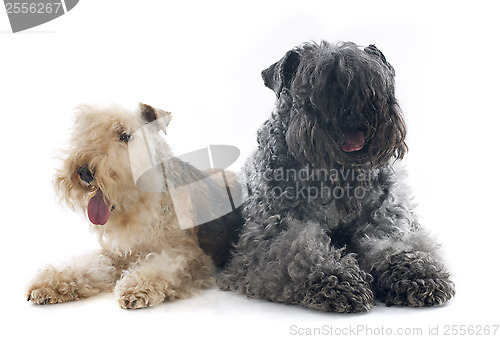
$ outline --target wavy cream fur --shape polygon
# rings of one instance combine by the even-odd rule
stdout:
[[[127,143],[119,139],[122,134],[132,134],[151,120],[152,113],[158,118],[171,114],[140,103],[138,111],[130,111],[117,106],[102,107],[86,105],[78,106],[71,139],[62,167],[57,172],[55,186],[63,201],[75,210],[86,213],[89,200],[99,187],[113,207],[106,225],[91,225],[91,230],[98,235],[102,250],[74,260],[67,265],[57,268],[51,266],[41,271],[28,289],[28,299],[37,304],[57,303],[89,297],[103,291],[114,291],[122,308],[141,308],[155,305],[166,300],[188,297],[200,289],[212,286],[214,282],[211,276],[214,266],[211,259],[199,247],[196,228],[181,230],[173,206],[171,197],[166,188],[162,186],[159,193],[142,192],[136,188],[131,170]],[[145,129],[152,155],[158,164],[172,157],[170,149],[158,130]],[[180,176],[195,170],[181,163],[170,165],[165,171],[178,171]],[[93,179],[90,183],[83,181],[77,171],[84,165],[93,171]],[[191,201],[189,196],[182,196],[183,215],[191,213]]]

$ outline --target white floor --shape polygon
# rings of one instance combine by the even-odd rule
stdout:
[[[278,304],[260,300],[248,299],[243,296],[221,291],[214,288],[192,298],[163,304],[153,308],[133,311],[120,309],[111,293],[101,295],[90,299],[58,305],[34,306],[22,301],[20,296],[12,298],[5,324],[8,329],[15,329],[41,337],[62,338],[69,336],[76,338],[103,337],[168,336],[191,338],[197,336],[218,336],[222,338],[253,338],[257,337],[276,338],[314,334],[328,336],[359,336],[398,335],[406,337],[419,337],[438,334],[442,336],[449,335],[464,328],[468,331],[495,331],[499,321],[492,311],[494,305],[487,305],[486,300],[478,302],[472,298],[466,298],[467,290],[460,289],[456,299],[444,308],[412,309],[379,305],[368,313],[351,315],[333,314],[308,310],[300,307]],[[479,294],[482,299],[487,293]]]

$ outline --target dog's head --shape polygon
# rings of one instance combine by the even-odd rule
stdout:
[[[405,142],[406,128],[395,95],[394,81],[395,75],[394,69],[386,60],[382,52],[372,45],[362,49],[352,43],[342,43],[334,45],[323,42],[319,44],[305,44],[290,51],[279,61],[262,72],[265,85],[273,90],[278,98],[278,106],[289,107],[289,116],[283,118],[287,121],[286,140],[289,152],[302,163],[311,164],[315,167],[329,168],[337,163],[343,166],[379,166],[385,164],[392,158],[402,158],[407,150]]]
[[[141,103],[136,111],[130,111],[118,106],[102,107],[82,105],[77,108],[71,141],[55,180],[56,189],[63,199],[72,207],[86,211],[91,222],[96,225],[106,224],[109,218],[113,217],[113,212],[126,209],[141,199],[141,192],[137,190],[134,181],[128,149],[131,143],[144,141],[138,140],[143,133],[134,133],[147,124],[156,126],[156,132],[160,129],[165,130],[166,126],[170,120],[170,113],[163,111]],[[161,143],[160,137],[152,133],[147,138],[151,144],[150,150],[153,154],[156,150],[156,144]],[[161,149],[168,150],[166,143]]]

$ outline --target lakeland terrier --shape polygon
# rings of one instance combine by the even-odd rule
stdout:
[[[213,286],[214,262],[222,266],[228,253],[228,246],[219,247],[220,244],[229,244],[234,233],[225,226],[226,218],[207,217],[211,212],[211,203],[214,191],[226,192],[227,187],[216,182],[191,165],[172,156],[171,151],[159,130],[166,131],[171,114],[141,103],[136,113],[120,107],[100,107],[83,105],[78,108],[71,142],[62,168],[58,172],[55,182],[57,191],[72,209],[86,213],[91,223],[91,228],[98,236],[102,249],[94,253],[75,259],[68,265],[57,268],[50,266],[38,274],[27,291],[28,300],[35,304],[51,304],[77,300],[95,295],[103,291],[114,291],[122,308],[132,309],[143,308],[156,305],[166,300],[189,297],[198,290]],[[200,200],[205,208],[205,221],[212,221],[200,226],[195,220]],[[192,191],[179,189],[173,194],[172,187],[195,181],[199,182]],[[166,185],[167,177],[174,185]]]

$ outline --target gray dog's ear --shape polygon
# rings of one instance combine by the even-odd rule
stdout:
[[[290,84],[293,76],[296,71],[300,61],[300,56],[298,52],[293,50],[287,52],[285,56],[280,60],[272,65],[261,73],[265,86],[273,90],[279,98],[280,93],[283,88],[290,88]]]
[[[395,74],[395,71],[391,64],[388,62],[387,61],[383,53],[373,44],[372,44],[367,47],[364,50],[366,53],[374,56],[378,58],[388,67],[394,77]]]
[[[159,130],[160,128],[166,134],[166,129],[171,120],[171,113],[163,110],[158,109],[146,104],[139,103],[140,114],[146,123],[156,122]]]

